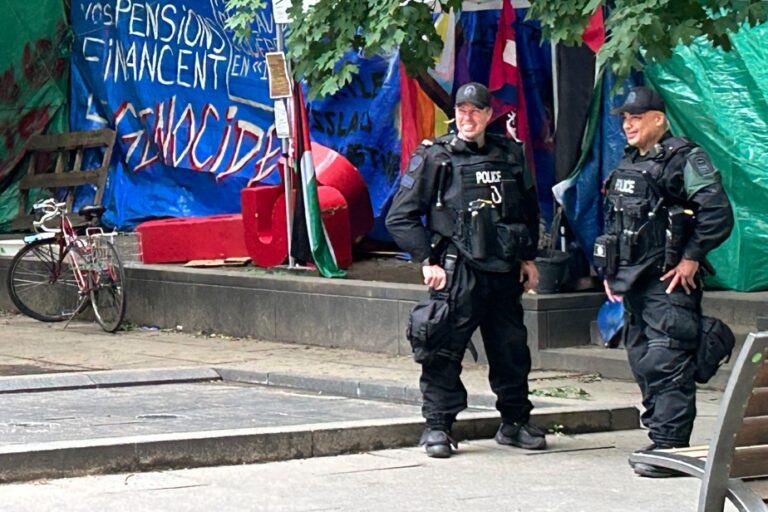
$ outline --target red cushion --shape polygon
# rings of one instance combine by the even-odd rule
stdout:
[[[231,257],[247,257],[248,253],[244,242],[242,216],[238,214],[224,214],[211,216],[154,220],[139,224],[136,229],[141,235],[142,259],[144,263],[170,263],[204,259],[223,259]]]
[[[312,142],[313,161],[315,165],[318,184],[333,187],[340,191],[346,201],[349,210],[350,232],[353,242],[358,240],[372,229],[374,220],[370,197],[366,183],[357,168],[352,165],[344,156],[333,150],[322,145]]]

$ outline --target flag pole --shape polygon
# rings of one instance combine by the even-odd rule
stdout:
[[[559,111],[559,105],[558,96],[559,92],[558,87],[558,77],[557,54],[557,43],[550,42],[551,62],[552,81],[553,97],[553,124],[556,128]]]
[[[283,172],[284,189],[288,256],[288,269],[296,267],[295,258],[292,255],[292,242],[293,206],[291,199],[293,187],[293,172],[289,157],[289,141],[290,137],[281,139],[281,146],[282,154],[285,164]],[[276,23],[276,43],[278,52],[284,52],[284,29],[286,25],[282,23]],[[284,98],[276,100],[285,104],[289,120],[294,116],[292,105],[293,101],[288,101]],[[292,76],[291,62],[286,58],[286,65],[288,77]],[[293,96],[293,87],[291,87],[292,96],[288,99],[292,100]]]

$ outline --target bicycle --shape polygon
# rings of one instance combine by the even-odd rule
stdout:
[[[40,219],[33,222],[36,234],[25,238],[25,245],[12,259],[7,278],[7,287],[10,298],[19,311],[32,318],[45,322],[55,322],[67,320],[66,328],[71,320],[90,304],[97,322],[107,332],[115,332],[124,318],[126,305],[124,284],[125,280],[124,269],[117,252],[112,242],[115,233],[105,233],[102,228],[90,226],[106,211],[103,206],[85,206],[77,213],[87,221],[86,226],[74,226],[67,215],[66,204],[57,202],[53,198],[36,202],[34,210],[42,214]],[[48,223],[55,220],[55,227],[49,227]]]

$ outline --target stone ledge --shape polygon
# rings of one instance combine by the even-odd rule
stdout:
[[[205,331],[285,342],[410,356],[410,348],[404,332],[410,307],[426,295],[427,287],[419,285],[353,280],[335,280],[304,276],[259,274],[242,270],[214,269],[193,269],[163,265],[129,265],[126,269],[127,312],[126,319],[136,324],[170,328],[182,325],[186,331]],[[589,326],[603,300],[603,293],[524,294],[522,299],[534,368],[539,367],[539,349],[590,344]],[[3,286],[0,290],[0,309],[13,309]],[[5,277],[10,259],[0,256],[0,279]],[[478,335],[476,339],[481,362],[487,361]]]

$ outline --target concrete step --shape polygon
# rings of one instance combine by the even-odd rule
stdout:
[[[184,332],[204,331],[239,337],[245,336],[276,341],[411,356],[411,347],[404,333],[411,306],[428,296],[424,285],[356,279],[327,279],[248,267],[219,269],[193,269],[175,265],[144,265],[129,263],[126,267],[127,323],[173,330],[182,325]],[[589,342],[589,324],[605,299],[602,291],[552,294],[524,294],[521,300],[535,367],[538,349],[580,345]],[[4,286],[0,286],[0,310],[15,310]],[[5,283],[11,259],[0,255],[0,283]],[[40,301],[56,299],[47,290],[40,288]],[[486,362],[482,343],[478,342],[479,361]],[[377,278],[372,268],[366,275],[370,278]],[[406,269],[417,275],[418,267]]]
[[[563,370],[593,374],[599,374],[605,378],[629,380],[633,379],[627,363],[626,352],[622,349],[607,349],[603,347],[592,345],[540,350],[541,368]]]
[[[591,374],[598,374],[605,378],[611,379],[634,380],[628,364],[626,351],[622,348],[614,349],[609,349],[593,345],[542,350],[539,354],[542,369],[569,371]],[[731,363],[726,363],[704,388],[723,390],[730,374]],[[734,360],[738,349],[745,340],[737,338],[738,346],[732,358]]]
[[[734,353],[738,353],[746,338],[750,333],[756,331],[755,327],[751,328],[744,326],[728,324],[734,334],[736,342],[734,350]],[[592,321],[590,324],[590,344],[593,346],[603,347],[605,345],[601,335],[596,321]],[[621,336],[620,332],[617,336]],[[580,348],[578,346],[572,348]]]
[[[768,292],[760,292],[744,293],[728,291],[705,291],[702,307],[705,315],[718,318],[725,322],[733,331],[736,338],[736,349],[740,348],[749,333],[761,330],[768,329]],[[597,325],[596,316],[590,322],[590,339],[583,342],[601,346],[603,342]],[[558,347],[541,347],[545,348],[560,348]]]
[[[729,291],[705,291],[702,307],[705,315],[719,318],[728,324],[734,331],[739,330],[745,332],[753,331],[757,329],[758,318],[768,316],[768,292],[760,292],[744,293]]]

